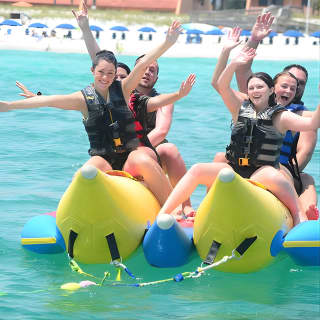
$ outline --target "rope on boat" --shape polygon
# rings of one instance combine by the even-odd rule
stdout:
[[[85,287],[93,285],[98,286],[106,286],[104,285],[115,287],[142,287],[154,285],[161,284],[173,281],[176,282],[180,282],[185,279],[194,278],[198,278],[202,275],[208,270],[223,264],[230,260],[235,259],[239,260],[242,257],[236,255],[236,249],[234,249],[231,256],[225,256],[217,262],[207,265],[204,268],[202,265],[196,269],[196,271],[180,273],[171,278],[164,279],[147,282],[137,283],[125,283],[121,282],[121,270],[125,270],[128,274],[128,275],[134,279],[136,278],[128,269],[125,265],[118,261],[112,261],[111,264],[118,268],[118,273],[115,280],[106,279],[110,277],[110,272],[105,272],[103,277],[100,283],[89,281],[82,281],[79,283],[67,283],[61,286],[61,289],[73,291]],[[71,258],[70,264],[72,271],[78,272],[81,275],[93,277],[99,280],[99,278],[85,272],[81,270],[77,263]]]

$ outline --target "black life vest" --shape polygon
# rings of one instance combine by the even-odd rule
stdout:
[[[89,154],[93,156],[97,155],[102,156],[108,155],[109,157],[115,154],[127,152],[128,153],[134,150],[138,147],[139,143],[135,130],[134,119],[132,113],[128,107],[124,98],[120,81],[114,81],[109,88],[109,95],[110,101],[107,103],[103,97],[95,90],[93,86],[88,86],[81,91],[85,98],[88,110],[88,118],[83,120],[83,123],[87,132],[90,144]]]
[[[245,101],[240,109],[237,123],[233,126],[230,145],[226,148],[226,157],[230,163],[237,167],[247,166],[260,167],[265,165],[269,165],[278,168],[279,164],[280,148],[282,144],[283,135],[275,129],[271,120],[276,113],[287,110],[283,107],[278,105],[276,106],[270,107],[257,114],[254,108],[249,101]]]

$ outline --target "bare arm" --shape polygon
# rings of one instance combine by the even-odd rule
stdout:
[[[300,171],[303,171],[311,159],[317,142],[317,133],[316,129],[311,131],[301,132],[299,138],[297,148],[297,153],[296,155],[299,166]]]
[[[89,26],[88,9],[84,1],[82,0],[81,0],[79,6],[79,11],[77,12],[76,13],[73,9],[72,12],[75,17],[82,32],[83,36],[87,49],[92,61],[95,57],[96,53],[100,51],[100,49],[91,31]]]
[[[249,40],[245,46],[249,48],[257,49],[259,44],[262,39],[269,35],[272,30],[270,28],[275,18],[269,12],[258,16],[256,22],[252,28],[251,32],[251,36]],[[252,72],[251,68],[253,60],[251,60],[246,64],[242,65],[238,68],[236,72],[236,76],[238,87],[240,92],[247,93],[247,79],[251,76]]]
[[[224,45],[221,53],[216,64],[212,78],[211,84],[215,90],[219,92],[218,89],[218,80],[221,74],[225,68],[227,64],[228,60],[231,50],[240,44],[239,38],[240,36],[241,30],[239,27],[235,27],[228,33],[228,37],[227,40]]]
[[[158,146],[166,137],[169,131],[171,126],[173,113],[174,109],[174,104],[169,104],[171,105],[168,105],[158,109],[156,115],[156,123],[155,127],[148,135],[148,137],[153,146]]]
[[[300,116],[294,113],[286,111],[280,113],[275,116],[273,122],[276,127],[279,131],[284,133],[288,130],[299,132],[309,131],[313,130],[317,130],[320,126],[320,104],[316,110],[311,117],[306,117]]]
[[[189,94],[195,82],[195,80],[196,76],[194,74],[190,74],[186,80],[187,81],[183,81],[180,87],[179,91],[173,93],[167,94],[161,94],[157,96],[149,98],[147,105],[147,112],[152,112],[163,106],[171,104],[184,97]]]
[[[130,97],[131,92],[136,88],[144,73],[146,68],[154,61],[156,60],[174,44],[177,40],[181,31],[181,26],[178,21],[174,21],[170,27],[169,27],[165,41],[152,50],[139,60],[130,74],[125,79],[121,81],[123,93],[126,101],[128,102]]]
[[[73,110],[80,111],[85,116],[87,116],[87,111],[85,99],[80,91],[67,95],[59,95],[41,96],[37,96],[27,99],[9,102],[4,101],[0,102],[0,111],[4,112],[17,109],[27,109],[43,107],[49,107],[47,106],[68,110]]]
[[[225,69],[219,78],[218,83],[219,92],[225,104],[231,113],[234,121],[238,120],[237,119],[238,113],[242,103],[244,99],[237,95],[233,89],[231,89],[230,84],[234,73],[240,65],[244,64],[253,59],[255,55],[255,50],[244,47],[234,59],[232,59],[230,63]]]

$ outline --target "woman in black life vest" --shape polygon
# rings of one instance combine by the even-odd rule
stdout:
[[[297,194],[291,181],[279,172],[279,152],[284,134],[287,130],[302,131],[314,130],[320,127],[320,105],[311,117],[302,117],[287,111],[283,107],[276,105],[274,97],[274,85],[271,77],[264,73],[253,74],[247,84],[249,101],[243,98],[229,87],[234,73],[241,65],[247,63],[255,57],[255,49],[244,48],[228,65],[219,78],[218,82],[219,92],[225,104],[231,113],[233,122],[233,128],[231,142],[228,148],[228,163],[201,163],[194,165],[178,183],[161,209],[160,213],[170,213],[182,202],[189,197],[199,184],[203,184],[210,188],[220,170],[227,167],[232,168],[242,176],[263,184],[287,206],[291,213],[295,225],[307,219],[304,213],[301,209]],[[240,139],[248,142],[249,146],[245,145],[237,149],[238,138],[244,134],[247,139]],[[275,151],[267,158],[269,150]],[[252,153],[252,148],[256,149],[258,153]],[[259,128],[265,129],[264,133]],[[253,156],[253,160],[249,156]]]
[[[81,91],[66,95],[38,96],[28,99],[10,102],[0,102],[0,112],[16,109],[25,109],[49,106],[67,110],[73,110],[81,112],[86,130],[90,141],[90,152],[91,157],[86,163],[96,167],[104,172],[113,168],[126,170],[136,177],[142,177],[145,183],[159,201],[160,205],[164,203],[172,189],[168,180],[155,158],[151,157],[152,152],[147,152],[141,148],[137,149],[138,145],[134,130],[130,130],[132,119],[132,115],[127,106],[131,93],[136,87],[144,73],[145,68],[153,61],[157,59],[175,43],[181,31],[180,22],[174,21],[168,30],[165,41],[141,59],[127,78],[120,82],[115,80],[117,62],[112,52],[104,51],[98,53],[91,69],[94,79],[94,83]],[[166,96],[167,100],[165,104],[174,102],[184,96],[191,88],[184,88],[177,93]]]

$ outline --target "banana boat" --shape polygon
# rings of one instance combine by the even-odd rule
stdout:
[[[159,268],[177,267],[188,263],[196,249],[204,264],[213,265],[227,256],[235,254],[236,258],[215,266],[218,271],[242,273],[254,272],[270,264],[278,253],[284,250],[303,265],[320,265],[320,221],[308,221],[300,224],[292,229],[292,218],[287,208],[270,192],[263,187],[243,178],[230,169],[221,170],[214,184],[199,206],[193,225],[178,222],[170,215],[157,215],[161,207],[150,191],[129,175],[124,172],[113,171],[106,174],[91,166],[85,166],[78,171],[60,201],[56,212],[33,217],[24,227],[21,234],[21,243],[24,248],[39,253],[57,253],[66,251],[76,261],[88,264],[109,263],[116,260],[125,261],[142,243],[145,259],[141,263],[146,263]]]
[[[202,260],[209,264],[231,254],[235,250],[239,256],[239,260],[233,259],[222,265],[217,267],[217,270],[239,273],[243,273],[256,271],[268,265],[281,249],[283,238],[293,226],[292,218],[288,209],[270,192],[260,185],[255,184],[242,177],[229,168],[225,168],[220,171],[217,178],[199,207],[197,213],[194,225],[194,243]]]

